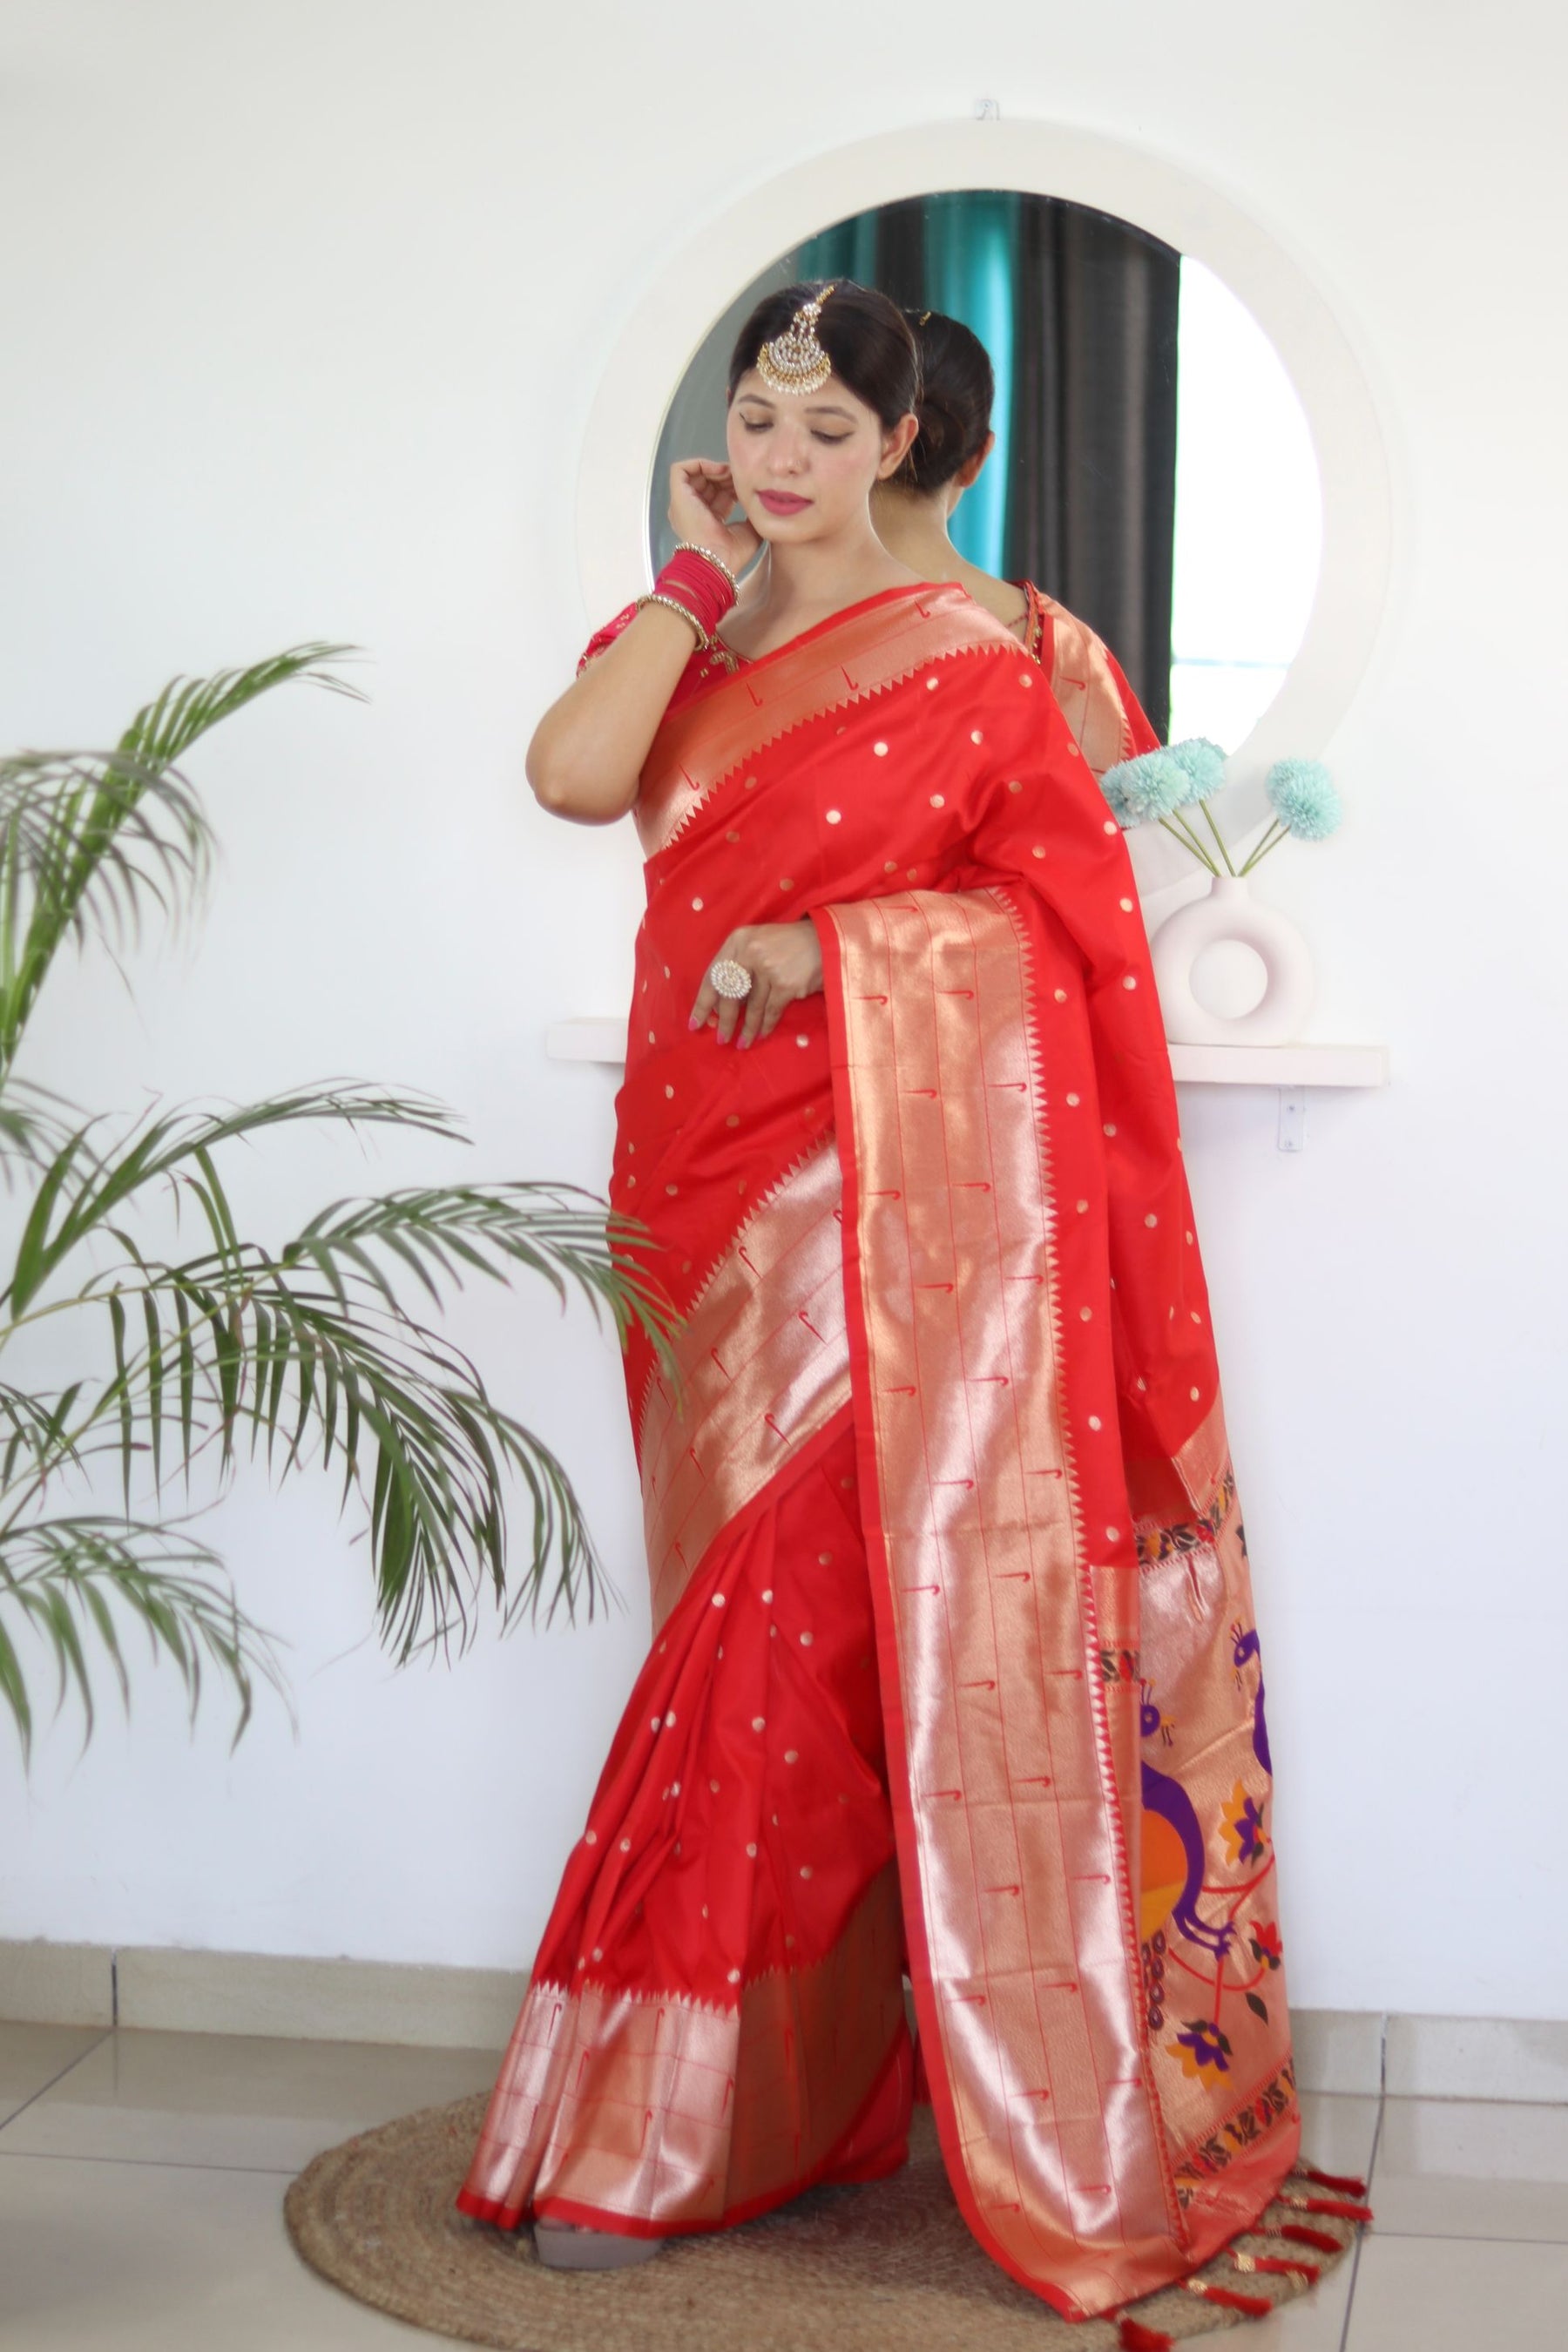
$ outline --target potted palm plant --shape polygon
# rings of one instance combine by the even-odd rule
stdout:
[[[612,1591],[569,1477],[550,1447],[498,1405],[468,1357],[409,1308],[407,1292],[433,1309],[467,1276],[505,1280],[524,1270],[610,1314],[622,1345],[637,1322],[671,1373],[669,1300],[640,1256],[647,1232],[575,1185],[507,1181],[408,1188],[332,1202],[274,1253],[241,1233],[223,1178],[225,1153],[239,1140],[289,1124],[412,1128],[461,1141],[458,1117],[434,1097],[353,1082],[305,1085],[246,1106],[89,1113],[47,1092],[20,1070],[30,1016],[61,949],[99,940],[121,948],[152,910],[175,922],[199,906],[209,880],[214,836],[181,762],[204,735],[276,688],[300,679],[353,693],[330,666],[352,649],[311,643],[247,668],[172,683],[137,715],[112,752],[26,752],[0,761],[0,1165],[12,1196],[11,1240],[0,1254],[0,1356],[15,1366],[45,1320],[69,1331],[74,1377],[44,1390],[0,1372],[0,1695],[30,1756],[37,1664],[52,1664],[58,1708],[74,1691],[91,1737],[95,1664],[131,1699],[124,1633],[137,1623],[182,1676],[193,1716],[213,1675],[237,1701],[236,1743],[249,1721],[258,1680],[288,1696],[273,1641],[242,1612],[217,1552],[199,1531],[198,1477],[211,1508],[245,1448],[283,1478],[311,1465],[331,1473],[367,1525],[379,1634],[396,1661],[470,1638],[477,1602],[488,1588],[507,1627],[558,1607],[594,1613]],[[195,1246],[154,1247],[150,1212],[172,1193]],[[521,1497],[529,1522],[519,1568],[509,1542],[509,1511]]]

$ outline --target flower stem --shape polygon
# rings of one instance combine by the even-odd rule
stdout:
[[[1289,827],[1276,818],[1271,823],[1261,841],[1247,859],[1240,870],[1243,877],[1250,872],[1256,865],[1288,835]]]
[[[1167,817],[1160,817],[1159,822],[1184,847],[1188,849],[1217,878],[1219,871],[1201,842],[1187,829],[1179,825]]]
[[[1232,862],[1229,851],[1209,809],[1208,802],[1205,797],[1199,803],[1210,831],[1220,849],[1227,872],[1235,877],[1237,870]]]

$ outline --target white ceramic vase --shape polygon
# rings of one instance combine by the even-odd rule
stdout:
[[[1305,1025],[1314,995],[1314,974],[1310,953],[1302,933],[1277,908],[1253,896],[1248,878],[1222,875],[1213,879],[1205,896],[1178,909],[1161,925],[1152,939],[1151,950],[1168,1038],[1183,1044],[1258,1045],[1295,1041]],[[1199,1002],[1192,987],[1192,974],[1200,957],[1211,945],[1237,941],[1256,951],[1267,974],[1263,997],[1248,1011],[1234,1017],[1213,1013]]]

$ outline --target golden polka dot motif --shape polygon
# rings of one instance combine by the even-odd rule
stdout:
[[[930,805],[934,808],[942,808],[945,803],[944,796],[940,793],[934,793],[930,796]]]
[[[886,740],[878,740],[873,745],[873,751],[875,756],[883,757],[887,756],[889,748]]]
[[[1058,987],[1054,991],[1055,1001],[1058,1003],[1066,1003],[1068,999],[1068,992],[1065,989]]]
[[[1010,793],[1016,793],[1021,792],[1023,788],[1021,781],[1014,780],[1008,782],[1007,789]]]
[[[1086,1306],[1079,1309],[1080,1319],[1086,1321],[1092,1319],[1092,1310],[1089,1307]]]

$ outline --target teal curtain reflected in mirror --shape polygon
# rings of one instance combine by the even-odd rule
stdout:
[[[952,523],[951,535],[962,556],[990,572],[1001,573],[1005,557],[1014,363],[1015,289],[1021,197],[1012,191],[963,191],[936,194],[857,215],[807,241],[797,254],[798,275],[808,281],[847,278],[879,288],[910,309],[938,310],[969,326],[990,353],[997,384],[992,423],[997,440],[990,461],[974,487],[964,495]]]

